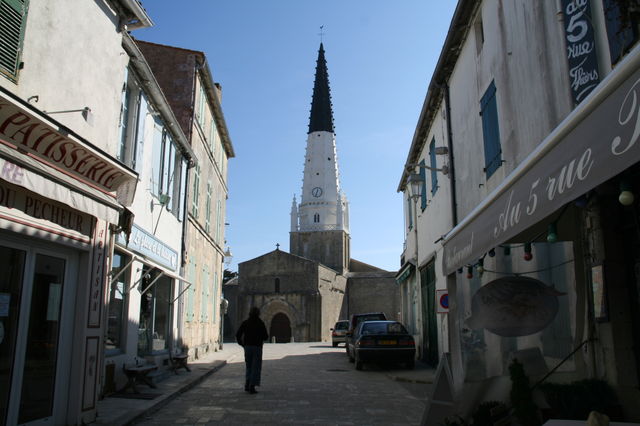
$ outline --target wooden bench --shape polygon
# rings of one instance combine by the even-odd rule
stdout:
[[[177,370],[183,367],[186,371],[191,372],[187,364],[188,360],[188,354],[184,353],[177,354],[173,354],[169,351],[169,360],[171,369],[176,375],[178,374]]]
[[[124,372],[128,379],[125,387],[120,391],[123,392],[130,387],[134,393],[140,393],[136,387],[136,384],[141,383],[145,384],[152,388],[157,388],[153,383],[148,376],[149,373],[157,369],[157,366],[150,364],[141,365],[123,366]]]

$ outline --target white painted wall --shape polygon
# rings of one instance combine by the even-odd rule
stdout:
[[[81,0],[68,0],[64,1],[32,1],[29,5],[22,59],[24,67],[20,72],[17,84],[1,76],[0,85],[26,100],[32,96],[39,96],[38,102],[31,102],[35,107],[44,111],[54,111],[91,108],[93,115],[93,125],[89,125],[79,113],[54,114],[50,116],[60,122],[108,153],[115,157],[122,83],[128,58],[121,45],[122,36],[117,30],[112,11],[100,9],[97,2]]]

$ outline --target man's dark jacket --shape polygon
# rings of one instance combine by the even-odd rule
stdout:
[[[238,343],[243,346],[262,346],[264,341],[268,339],[268,334],[264,322],[258,317],[251,317],[244,321],[239,328],[236,334],[236,338]]]

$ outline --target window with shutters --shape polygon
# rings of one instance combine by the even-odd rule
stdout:
[[[211,117],[210,126],[209,136],[208,138],[209,146],[211,150],[214,159],[215,157],[216,159],[216,154],[218,142],[219,137],[218,136],[217,126],[216,125],[213,116]]]
[[[205,229],[207,233],[210,233],[211,229],[211,211],[212,191],[211,182],[208,182],[207,185],[206,201],[205,208]]]
[[[187,163],[167,129],[163,122],[160,118],[155,118],[152,143],[153,156],[152,157],[152,191],[158,200],[155,202],[165,208],[178,218],[181,218],[183,214],[182,210],[186,180],[186,171]]]
[[[208,314],[208,308],[207,304],[209,299],[210,293],[210,273],[206,264],[202,271],[203,275],[202,274],[201,289],[201,295],[200,322],[208,322],[209,317]]]
[[[203,86],[200,86],[198,105],[196,116],[197,121],[200,127],[204,132],[205,126],[205,115],[206,95]]]
[[[493,80],[482,97],[480,102],[484,145],[485,165],[484,170],[488,179],[502,164],[500,139],[498,119],[498,115],[496,97],[496,88]]]
[[[148,104],[137,79],[132,71],[127,69],[125,73],[125,77],[122,89],[122,98],[119,125],[119,146],[117,157],[121,162],[139,172],[141,168],[141,158],[144,135],[144,126],[145,120],[148,110]]]
[[[426,175],[426,171],[425,167],[420,167],[419,170],[419,174],[421,178],[422,182],[421,187],[421,196],[420,194],[421,202],[421,208],[423,212],[426,209],[427,205]],[[421,160],[419,164],[422,166],[425,166],[425,161]]]
[[[199,211],[199,200],[200,178],[200,166],[196,165],[193,169],[194,176],[193,177],[193,189],[191,205],[191,213],[197,220]]]
[[[21,62],[22,49],[25,31],[28,6],[28,0],[0,0],[0,71],[6,77],[13,81],[17,81],[19,71],[22,67]]]
[[[610,55],[612,65],[617,63],[637,43],[640,33],[639,29],[640,25],[640,12],[636,1],[614,0],[603,0],[603,4]]]
[[[189,280],[192,284],[188,289],[186,293],[186,321],[190,322],[194,321],[194,314],[195,294],[196,290],[195,286],[196,280],[196,264],[190,258],[188,268]]]
[[[438,178],[436,169],[437,167],[435,148],[435,138],[433,138],[429,146],[429,153],[430,163],[431,171],[430,169],[431,181],[431,192],[433,196],[436,193],[438,188]]]

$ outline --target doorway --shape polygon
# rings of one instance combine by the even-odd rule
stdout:
[[[437,366],[439,361],[437,323],[435,300],[435,289],[436,285],[435,268],[435,263],[431,262],[420,271],[422,303],[423,333],[422,339],[423,345],[421,353],[423,361],[432,366]]]
[[[271,339],[275,338],[275,343],[289,343],[291,340],[291,328],[290,321],[286,314],[282,313],[277,313],[273,318],[271,322],[270,331],[269,336],[270,334]]]
[[[77,275],[77,256],[73,252],[60,248],[51,249],[51,243],[46,247],[30,241],[6,238],[0,234],[0,422],[7,424],[55,424],[63,422],[68,394],[68,382],[74,310],[73,302],[75,298]]]

